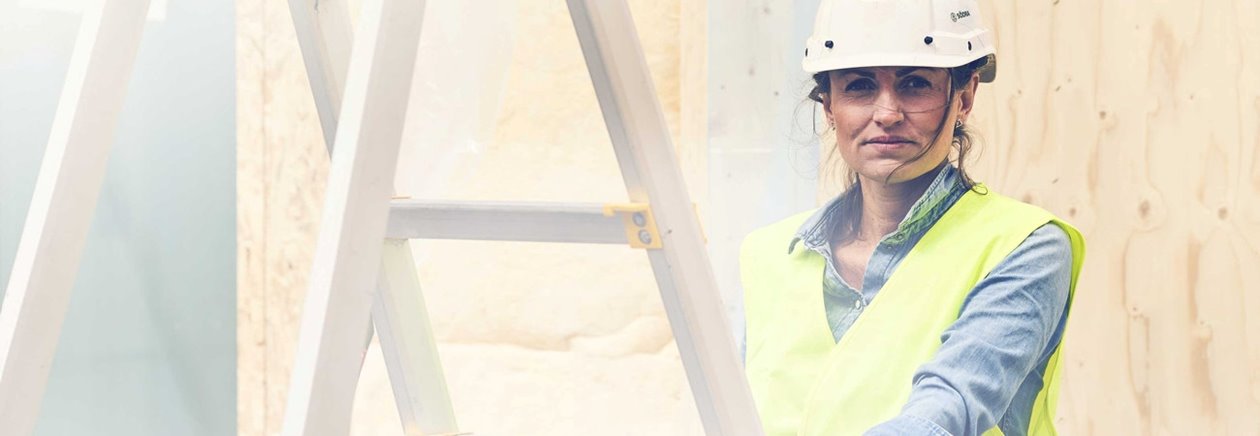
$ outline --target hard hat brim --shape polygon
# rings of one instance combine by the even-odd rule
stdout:
[[[802,63],[803,70],[811,74],[827,71],[860,68],[895,66],[935,68],[952,68],[965,65],[983,57],[989,56],[988,62],[979,70],[981,82],[988,83],[995,79],[996,61],[991,48],[968,56],[948,55],[914,54],[910,55],[900,54],[877,54],[854,56],[846,56],[842,58],[828,57],[805,58]]]

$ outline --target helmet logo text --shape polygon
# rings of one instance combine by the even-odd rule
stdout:
[[[960,19],[968,17],[971,15],[969,10],[962,10],[957,12],[951,12],[950,15],[951,21],[956,22]]]

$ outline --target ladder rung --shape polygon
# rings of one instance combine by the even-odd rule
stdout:
[[[392,201],[386,236],[391,239],[442,239],[582,243],[629,244],[622,217],[605,215],[604,205],[596,203],[560,203],[437,201],[402,199]]]

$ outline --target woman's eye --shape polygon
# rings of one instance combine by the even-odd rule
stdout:
[[[932,83],[924,78],[915,76],[910,76],[902,81],[902,87],[910,89],[927,89],[932,87]]]
[[[860,79],[848,83],[844,89],[847,92],[852,92],[867,91],[872,90],[876,88],[873,82],[868,79]]]

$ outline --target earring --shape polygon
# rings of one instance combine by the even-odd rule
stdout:
[[[960,130],[964,128],[964,124],[959,120],[956,120],[956,122],[954,128],[956,130]]]

